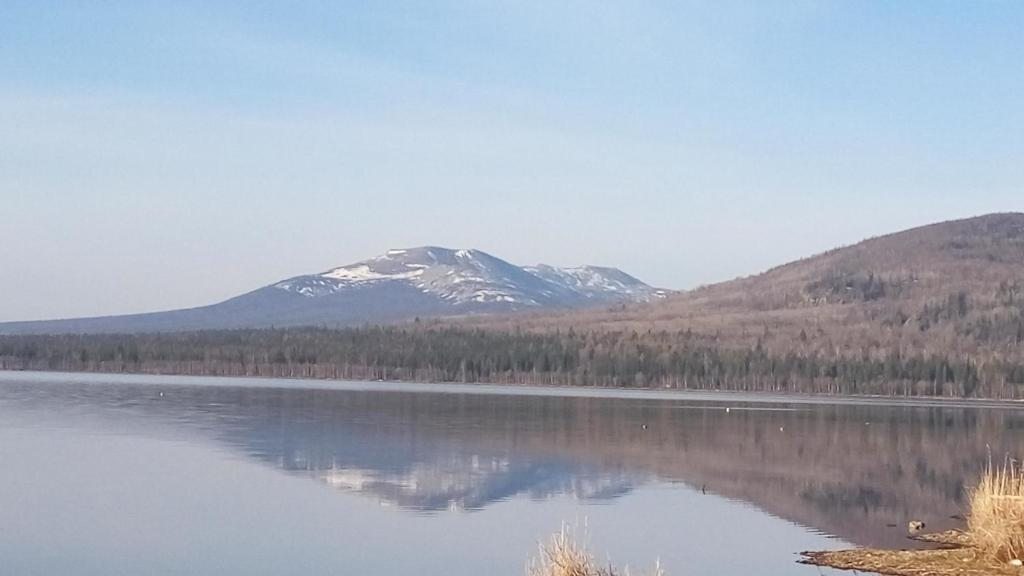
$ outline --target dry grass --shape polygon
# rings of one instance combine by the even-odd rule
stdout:
[[[527,576],[631,576],[628,567],[621,573],[610,565],[606,566],[599,565],[585,545],[581,544],[568,527],[564,526],[549,541],[540,545],[539,556],[532,561],[528,567]],[[660,564],[656,564],[649,576],[665,576]]]
[[[917,536],[913,538],[939,545],[942,549],[906,551],[861,549],[820,552],[804,552],[803,563],[842,569],[901,576],[990,576],[1005,575],[1020,576],[1024,570],[1017,562],[1024,554],[1024,470],[1015,462],[1007,460],[1001,468],[989,466],[978,484],[969,493],[969,513],[966,532],[951,531],[938,534]]]
[[[1024,559],[1024,472],[1018,464],[1008,460],[1000,469],[990,466],[979,483],[970,493],[970,513],[968,517],[968,530],[978,551],[1004,563],[1014,559]]]

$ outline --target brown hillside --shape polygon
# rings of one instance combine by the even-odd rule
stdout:
[[[813,352],[879,356],[890,352],[965,355],[977,360],[1019,358],[1024,338],[1024,214],[1009,212],[935,224],[875,238],[780,266],[757,275],[699,288],[652,304],[522,318],[496,318],[468,320],[472,323],[496,327],[515,325],[534,330],[573,329],[581,330],[690,331],[698,338],[729,347],[762,346],[773,352]]]

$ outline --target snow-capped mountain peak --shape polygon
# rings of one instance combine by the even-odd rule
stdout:
[[[617,269],[591,266],[560,268],[544,265],[522,268],[476,249],[452,249],[433,246],[389,250],[382,255],[356,263],[331,269],[322,273],[294,278],[275,284],[274,288],[312,298],[327,296],[350,290],[363,290],[382,285],[403,285],[457,307],[465,307],[511,309],[548,306],[571,307],[594,302],[647,300],[660,296],[661,292]]]

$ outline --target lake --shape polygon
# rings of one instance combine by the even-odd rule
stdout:
[[[736,395],[512,388],[478,386],[0,372],[0,573],[15,575],[269,575],[274,574],[522,576],[539,543],[566,524],[582,535],[599,558],[642,571],[659,559],[669,576],[813,575],[831,572],[795,564],[799,551],[860,545],[910,547],[905,534],[907,520],[920,519],[936,530],[959,526],[965,489],[991,457],[1024,453],[1024,413],[1018,405],[830,400]]]

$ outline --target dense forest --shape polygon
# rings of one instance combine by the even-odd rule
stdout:
[[[342,329],[307,328],[129,335],[0,336],[0,369],[117,372],[172,374],[497,383],[716,390],[1007,398],[1024,398],[1024,365],[937,354],[865,351],[860,354],[823,354],[815,349],[774,354],[759,343],[746,348],[723,348],[688,331],[525,332],[414,325],[401,327],[369,327]]]

